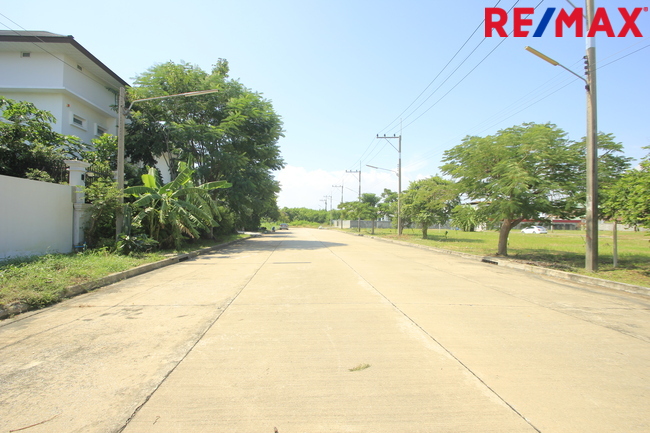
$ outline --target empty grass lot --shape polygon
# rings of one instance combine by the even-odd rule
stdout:
[[[599,235],[599,273],[589,273],[584,270],[585,248],[584,231],[560,231],[550,232],[546,235],[523,234],[518,230],[513,230],[509,237],[508,251],[510,259],[522,261],[528,264],[551,268],[639,286],[650,287],[650,232],[618,232],[618,267],[613,269],[613,242],[612,233],[601,231]],[[405,229],[400,240],[438,248],[485,256],[494,256],[496,253],[499,233],[495,231],[475,232],[467,232],[448,230],[429,230],[428,239],[423,240],[421,230]],[[374,235],[394,239],[398,238],[395,231],[390,229],[376,229]],[[361,229],[362,234],[369,234],[370,230]]]

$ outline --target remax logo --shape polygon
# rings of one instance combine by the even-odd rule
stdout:
[[[642,12],[648,12],[648,7],[638,7],[631,10],[624,8],[618,8],[618,13],[624,22],[621,28],[616,33],[613,27],[607,9],[601,7],[596,9],[593,21],[587,32],[587,37],[594,37],[598,34],[604,34],[608,37],[624,37],[631,33],[634,37],[644,37],[635,22]],[[569,12],[563,9],[554,17],[556,8],[547,8],[533,33],[532,37],[541,37],[554,18],[555,37],[562,37],[565,30],[573,29],[575,37],[583,37],[585,29],[583,8],[576,8]],[[492,37],[494,32],[501,37],[509,36],[503,27],[508,23],[509,17],[507,12],[501,8],[485,8],[485,37]],[[514,37],[527,37],[531,31],[525,29],[533,26],[533,19],[528,17],[535,15],[535,9],[531,7],[513,8],[512,16]]]

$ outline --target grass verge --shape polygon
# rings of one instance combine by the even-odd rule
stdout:
[[[166,250],[145,254],[125,256],[112,253],[105,250],[93,250],[80,253],[22,257],[5,260],[0,262],[0,307],[19,302],[26,304],[33,308],[40,308],[60,301],[66,288],[79,284],[95,280],[111,274],[124,271],[145,264],[161,260],[172,254],[179,254],[213,246],[243,237],[240,235],[231,235],[210,241],[202,240],[184,245],[180,250]]]
[[[618,232],[618,266],[613,268],[613,238],[611,232],[599,232],[599,271],[595,273],[588,272],[584,269],[585,259],[585,240],[583,231],[557,231],[544,235],[523,234],[514,230],[509,237],[508,247],[509,259],[532,265],[545,267],[594,277],[646,287],[650,287],[650,232]],[[485,256],[495,256],[499,233],[494,231],[476,232],[467,232],[447,230],[429,230],[427,239],[422,239],[421,230],[404,229],[402,236],[399,240],[427,246]],[[399,239],[394,229],[375,229],[375,236]],[[370,235],[370,230],[361,229],[361,234]],[[353,233],[357,230],[348,230]]]

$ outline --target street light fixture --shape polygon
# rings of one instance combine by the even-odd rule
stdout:
[[[177,97],[188,97],[214,93],[220,91],[217,89],[212,89],[168,95],[133,100],[127,109],[125,109],[126,97],[126,91],[124,87],[120,87],[118,105],[118,141],[117,164],[117,176],[118,190],[124,191],[124,165],[125,131],[125,116],[131,109],[134,103],[139,102],[162,99]],[[121,233],[123,222],[123,210],[120,205],[116,219],[116,238]],[[123,195],[120,195],[120,202],[123,203]]]
[[[393,173],[397,175],[398,174],[396,170],[394,170],[378,167],[370,165],[366,165],[367,167],[379,170],[388,171]]]
[[[559,66],[561,67],[575,76],[587,83],[587,80],[583,77],[574,72],[558,62],[540,52],[529,46],[526,46],[525,49],[538,57],[555,66]]]
[[[587,78],[582,77],[549,57],[530,47],[525,47],[526,50],[555,66],[559,66],[586,82],[587,113],[586,162],[587,182],[586,189],[586,240],[585,267],[588,272],[596,272],[598,268],[598,187],[597,172],[598,168],[597,141],[597,113],[596,90],[596,70],[595,43],[593,39],[588,37],[586,61]],[[593,20],[594,12],[593,0],[587,0],[587,27],[589,28]]]

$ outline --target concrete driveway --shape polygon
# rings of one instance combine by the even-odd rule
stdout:
[[[293,229],[242,242],[220,251],[127,280],[41,311],[0,322],[0,432],[270,432],[449,432],[650,432],[650,299],[639,296],[544,279],[538,276],[433,252],[322,230]]]

